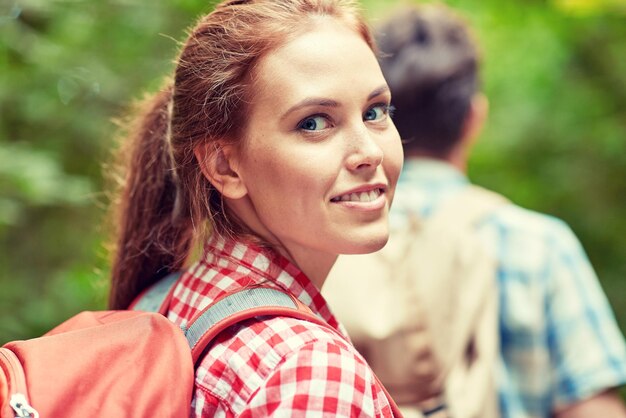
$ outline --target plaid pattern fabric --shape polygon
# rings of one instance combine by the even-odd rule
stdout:
[[[498,209],[480,225],[478,231],[488,249],[494,253],[499,261],[498,276],[500,313],[499,318],[501,349],[497,378],[502,418],[547,418],[552,416],[551,411],[594,395],[604,390],[626,383],[626,347],[606,297],[581,245],[570,229],[560,220],[512,205],[507,205]],[[402,228],[410,211],[428,217],[444,201],[460,191],[469,184],[467,178],[450,165],[432,160],[406,161],[399,182],[391,215],[392,228]]]
[[[353,347],[341,326],[332,314],[320,293],[297,267],[284,258],[272,252],[257,247],[215,237],[207,245],[204,257],[182,276],[175,291],[169,316],[176,323],[184,325],[198,312],[224,293],[255,284],[275,286],[291,293],[345,337],[321,326],[297,319],[284,317],[272,317],[251,319],[225,330],[216,340],[201,362],[196,373],[196,384],[191,411],[191,417],[300,417],[392,417],[391,409],[383,391],[366,362]]]

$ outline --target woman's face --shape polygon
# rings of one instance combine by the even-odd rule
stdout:
[[[243,145],[238,152],[237,171],[247,190],[247,195],[234,205],[237,213],[248,226],[267,240],[284,248],[292,258],[309,257],[314,254],[367,253],[380,249],[388,239],[387,216],[403,158],[400,138],[389,116],[390,94],[374,54],[359,35],[333,20],[328,19],[317,23],[315,29],[298,37],[261,59],[254,73],[253,95]]]

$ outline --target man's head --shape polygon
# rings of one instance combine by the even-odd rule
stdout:
[[[486,113],[486,102],[482,96],[477,107],[478,77],[478,52],[468,28],[464,22],[449,9],[440,5],[425,5],[415,8],[403,9],[380,28],[377,37],[381,52],[381,66],[390,87],[396,110],[394,121],[404,143],[406,154],[422,154],[445,159],[461,140],[476,134]],[[480,107],[479,115],[474,115]]]

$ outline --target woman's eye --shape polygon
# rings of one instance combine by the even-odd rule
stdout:
[[[330,126],[330,124],[327,118],[323,116],[313,116],[303,119],[298,125],[298,129],[309,131],[317,131],[321,130],[326,129]]]
[[[364,121],[380,121],[385,119],[389,115],[392,110],[392,106],[385,104],[377,104],[368,109],[363,116]]]

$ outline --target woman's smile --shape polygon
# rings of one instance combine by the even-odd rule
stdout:
[[[331,202],[338,204],[345,208],[354,209],[365,211],[374,211],[383,209],[387,203],[387,197],[385,193],[386,187],[378,185],[366,185],[344,193],[331,199]]]

